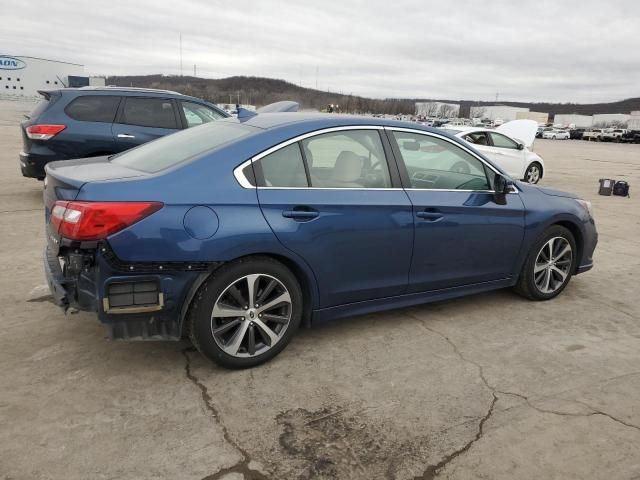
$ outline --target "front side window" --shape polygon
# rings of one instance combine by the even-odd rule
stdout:
[[[518,149],[517,143],[504,135],[493,132],[490,133],[493,142],[493,146],[500,148]]]
[[[170,99],[152,98],[144,98],[128,97],[126,100],[120,121],[120,123],[132,125],[150,127],[170,129],[177,129],[178,127],[173,107],[173,103]]]
[[[346,130],[336,132],[321,134],[302,140],[301,144],[307,164],[311,186],[323,188],[391,188],[389,169],[378,130]]]
[[[298,142],[294,143],[265,156],[256,163],[257,168],[261,173],[259,186],[272,187],[309,187],[303,159]]]
[[[490,185],[487,178],[484,164],[479,160],[461,148],[448,141],[433,136],[406,132],[394,131],[393,135],[398,145],[402,160],[407,170],[411,188],[421,189],[466,190],[490,190]]]
[[[188,128],[217,120],[223,118],[222,114],[214,110],[203,105],[191,102],[182,101],[181,106],[184,113]]]
[[[81,121],[102,122],[109,123],[113,122],[120,100],[119,96],[96,95],[91,96],[81,96],[72,101],[65,109],[65,113],[72,119]]]

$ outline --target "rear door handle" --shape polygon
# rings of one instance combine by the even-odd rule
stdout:
[[[293,209],[295,210],[286,210],[282,212],[282,216],[286,218],[291,218],[295,220],[302,221],[306,221],[311,220],[319,216],[319,212],[314,210],[299,210]]]
[[[431,222],[436,222],[442,219],[443,217],[442,213],[431,211],[420,211],[416,213],[417,217],[425,220]]]
[[[117,138],[135,138],[135,135],[125,134],[119,134],[118,133]]]

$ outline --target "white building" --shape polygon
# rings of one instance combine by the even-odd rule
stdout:
[[[556,114],[554,118],[554,124],[563,126],[568,127],[573,125],[576,128],[589,128],[593,126],[593,116],[588,115],[568,114]]]
[[[99,84],[101,80],[104,86],[104,79],[93,80],[85,76],[83,65],[31,57],[23,57],[4,55],[0,55],[0,97],[39,97],[37,90],[67,87],[78,87],[92,84]]]
[[[460,110],[460,105],[458,104],[439,102],[415,102],[415,115],[427,117],[450,118],[458,118]]]
[[[627,123],[627,128],[634,130],[640,130],[640,111],[632,111],[630,115],[630,119]]]
[[[491,105],[487,106],[475,106],[470,108],[471,117],[475,118],[488,119],[493,121],[500,120],[504,122],[515,120],[518,112],[530,112],[529,108],[521,107],[516,107],[500,105]]]
[[[516,112],[516,120],[524,119],[533,120],[542,125],[547,124],[549,116],[548,113],[542,112],[526,111],[528,112]]]
[[[601,126],[605,127],[615,125],[626,125],[630,118],[630,115],[626,114],[597,114],[593,116],[593,126]]]

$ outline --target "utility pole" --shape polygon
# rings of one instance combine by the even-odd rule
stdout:
[[[239,106],[240,102],[240,98],[239,91],[235,92],[237,93],[237,103]]]
[[[192,76],[196,77],[197,76],[196,69],[196,64],[194,64],[194,75]]]
[[[318,89],[318,80],[319,66],[316,66],[316,76],[315,87],[317,91]]]
[[[496,102],[498,102],[499,96],[499,92],[496,92]]]
[[[182,47],[182,36],[180,32],[179,37],[179,41],[180,59],[180,76],[183,76],[183,66]]]

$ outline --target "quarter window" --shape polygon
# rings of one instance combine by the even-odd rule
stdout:
[[[519,149],[517,143],[505,136],[494,132],[490,133],[493,142],[493,146],[500,148]]]
[[[202,105],[191,102],[180,102],[187,122],[187,127],[191,127],[217,120],[224,117],[222,114],[212,109]]]
[[[387,188],[391,187],[388,165],[378,130],[346,130],[337,132],[322,134],[305,139],[301,143],[308,169],[309,177],[312,187],[329,188]]]
[[[131,97],[127,99],[122,113],[122,117],[120,123],[140,126],[171,129],[178,129],[172,101],[168,99],[152,98],[137,98]]]
[[[398,145],[400,153],[408,174],[411,188],[421,189],[468,190],[490,190],[490,185],[487,178],[484,164],[479,160],[461,148],[448,141],[433,136],[404,132],[394,131],[393,135]]]
[[[304,163],[299,144],[295,143],[278,150],[264,157],[256,164],[261,177],[260,186],[271,187],[308,187],[308,180],[306,174]]]
[[[81,121],[102,122],[110,123],[113,122],[120,99],[120,97],[103,95],[99,96],[81,96],[72,101],[65,109],[66,114],[72,119]]]

